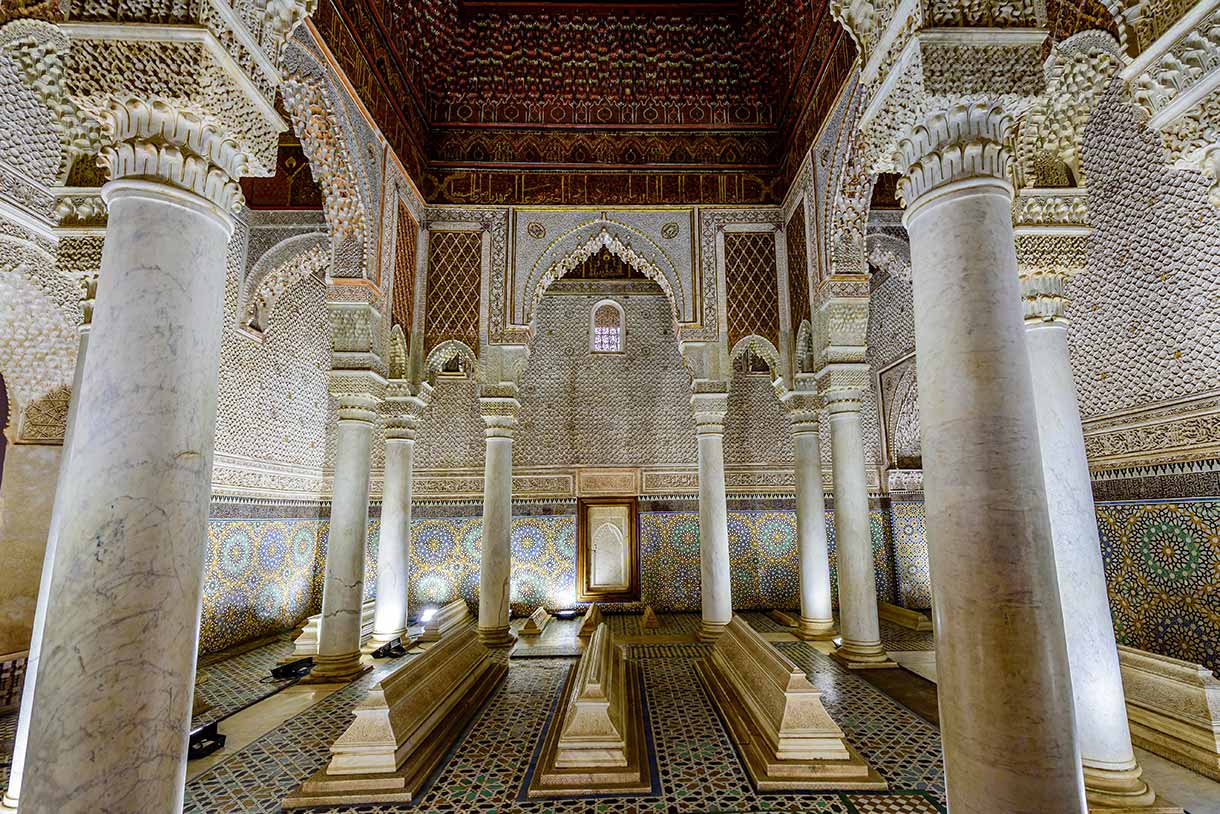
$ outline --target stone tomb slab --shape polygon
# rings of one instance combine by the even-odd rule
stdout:
[[[803,673],[736,614],[708,658],[695,661],[696,672],[727,728],[752,783],[758,791],[859,790],[885,790],[889,787],[879,773],[849,744],[821,705],[820,693],[811,686]]]
[[[579,662],[571,666],[546,731],[546,735],[532,770],[524,797],[528,799],[614,795],[619,796],[659,794],[660,790],[652,760],[652,750],[643,698],[642,679],[638,664],[624,658],[621,682],[616,688],[622,694],[626,763],[620,766],[581,766],[559,767],[561,740],[573,693],[578,690]]]
[[[441,641],[376,684],[356,710],[357,719],[331,748],[331,762],[308,778],[302,786],[283,800],[283,809],[325,806],[414,802],[427,781],[508,672],[502,659],[493,659],[477,640],[472,619],[458,630],[449,631]]]

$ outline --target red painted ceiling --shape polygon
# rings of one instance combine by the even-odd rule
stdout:
[[[764,202],[776,200],[847,75],[853,56],[850,41],[828,12],[826,0],[555,0],[527,3],[516,0],[323,0],[314,22],[430,200],[458,202],[646,203],[686,197],[691,202]]]

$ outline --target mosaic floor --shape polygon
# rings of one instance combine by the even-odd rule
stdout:
[[[891,782],[892,793],[759,794],[753,791],[722,724],[696,677],[693,662],[707,651],[698,644],[633,644],[627,651],[641,666],[660,778],[661,795],[573,800],[526,801],[523,794],[529,768],[572,660],[563,658],[513,658],[507,679],[461,739],[416,805],[323,808],[325,814],[402,811],[591,814],[709,814],[713,812],[825,812],[837,814],[930,814],[944,811],[938,734],[934,728],[802,642],[779,644],[824,693],[824,702],[853,744]],[[387,664],[293,718],[187,784],[186,813],[279,812],[279,800],[326,761],[328,746],[348,726],[351,710],[371,684],[415,654]],[[626,635],[692,633],[699,627],[697,614],[662,616],[659,630],[640,631],[637,617],[606,616],[612,627]],[[750,622],[771,633],[782,629],[763,614],[747,614]]]
[[[219,720],[245,707],[294,683],[296,679],[277,681],[270,679],[270,670],[279,664],[279,659],[293,651],[292,636],[284,634],[268,644],[200,668],[200,672],[207,673],[207,680],[197,686],[197,694],[209,707],[206,711],[194,717],[191,725],[195,728]]]

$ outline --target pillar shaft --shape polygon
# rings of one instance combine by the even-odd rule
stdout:
[[[727,410],[727,393],[709,393],[692,395],[692,405],[695,411],[699,480],[699,507],[702,619],[700,637],[704,642],[716,639],[732,619],[732,606],[723,443],[724,421]]]
[[[1034,382],[1034,394],[1042,464],[1071,675],[1078,735],[1087,797],[1091,806],[1135,807],[1152,805],[1156,796],[1143,779],[1132,746],[1105,576],[1079,409],[1070,365],[1066,322],[1061,318],[1050,320],[1033,319],[1026,322],[1029,360]]]
[[[378,550],[378,566],[373,639],[379,642],[388,642],[405,635],[408,613],[408,593],[410,562],[410,534],[413,466],[414,438],[387,437],[385,443],[385,461],[380,535]]]
[[[226,246],[233,225],[222,209],[204,197],[166,184],[120,178],[102,188],[110,210],[89,354],[85,360],[63,488],[64,512],[57,518],[54,562],[46,605],[21,798],[22,809],[30,812],[177,811],[182,805],[199,620],[214,437]]]
[[[821,472],[821,459],[817,415],[810,404],[810,409],[802,413],[794,413],[792,424],[795,449],[795,484],[800,587],[800,622],[796,635],[805,640],[825,640],[835,636],[825,514],[825,500]]]
[[[352,399],[340,401],[330,526],[326,556],[318,650],[310,681],[342,681],[350,679],[362,672],[360,657],[365,552],[367,535],[371,446],[376,417],[374,399],[365,404]]]
[[[3,810],[16,810],[21,791],[39,663],[41,659],[42,643],[55,556],[58,526],[66,509],[64,501],[67,474],[75,420],[80,400],[80,393],[91,325],[88,317],[93,306],[87,305],[85,309],[87,321],[80,326],[75,370],[65,427],[65,434],[57,480],[33,623],[8,782],[0,807]]]
[[[832,446],[832,462],[834,481],[834,507],[841,643],[833,655],[852,668],[895,667],[881,644],[862,428],[860,391],[833,388],[827,399]]]
[[[973,103],[930,115],[900,140],[901,193],[908,208],[904,220],[910,236],[927,522],[935,606],[941,727],[950,810],[958,814],[1079,814],[1085,805],[1073,715],[1071,686],[1034,411],[1034,399],[1020,306],[1005,141],[1009,121],[1001,109]]]
[[[482,558],[480,566],[479,633],[481,641],[489,647],[506,647],[515,641],[509,626],[510,604],[512,507],[512,445],[519,407],[515,398],[481,399],[481,409],[485,427],[484,509],[482,531]]]

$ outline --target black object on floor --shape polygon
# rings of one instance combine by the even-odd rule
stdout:
[[[188,760],[194,760],[208,756],[223,747],[226,741],[226,737],[218,732],[218,720],[190,732],[188,747]]]
[[[372,652],[371,657],[376,660],[385,659],[396,658],[406,655],[406,650],[402,644],[401,639],[395,639],[386,643]]]
[[[275,679],[285,679],[298,678],[308,674],[313,665],[313,657],[305,657],[295,661],[289,662],[272,668],[271,673],[271,677]]]

